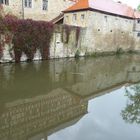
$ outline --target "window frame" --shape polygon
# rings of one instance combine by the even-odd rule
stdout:
[[[47,11],[48,9],[48,0],[42,0],[42,9],[43,11]],[[45,6],[45,4],[46,4],[46,5]],[[44,7],[45,7],[45,8],[44,9]]]
[[[75,22],[77,21],[77,14],[74,13],[72,17],[72,21]]]
[[[140,19],[137,19],[137,23],[140,24]]]
[[[33,6],[33,1],[31,0],[24,0],[24,7],[27,8],[32,8]]]
[[[137,35],[137,37],[140,37],[140,32],[138,32]]]
[[[84,21],[85,19],[85,14],[81,14],[81,21]]]
[[[9,5],[9,0],[0,0],[0,4]]]

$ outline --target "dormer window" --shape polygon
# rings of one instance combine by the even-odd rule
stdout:
[[[42,0],[42,5],[43,3],[42,8],[42,10],[47,10],[48,8],[48,0]]]
[[[24,4],[26,8],[32,8],[32,0],[24,0]]]
[[[0,4],[10,5],[9,4],[9,0],[0,0]]]

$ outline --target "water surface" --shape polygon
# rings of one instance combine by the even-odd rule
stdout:
[[[93,58],[69,59],[52,60],[41,62],[14,64],[1,64],[0,67],[0,140],[75,140],[139,140],[140,138],[140,70],[140,55],[123,55],[121,56],[113,56]]]

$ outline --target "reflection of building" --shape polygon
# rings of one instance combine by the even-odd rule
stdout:
[[[65,127],[65,122],[67,125],[67,122],[71,122],[77,118],[81,117],[82,115],[86,114],[87,110],[87,102],[86,102],[79,97],[74,95],[69,94],[68,92],[62,89],[57,89],[46,95],[40,96],[34,98],[22,100],[19,100],[15,102],[9,103],[7,103],[4,111],[1,115],[0,118],[0,139],[9,140],[25,140],[28,138],[32,137],[40,132],[45,131],[51,133],[56,127],[60,128],[58,126],[61,125],[61,127]]]
[[[26,140],[27,137],[30,140],[35,140],[36,137],[41,139],[46,137],[55,131],[75,123],[77,120],[87,112],[87,103],[89,99],[102,95],[122,86],[126,83],[131,82],[139,82],[140,78],[140,68],[139,63],[140,57],[139,55],[133,56],[123,55],[118,58],[114,56],[85,59],[74,60],[74,59],[52,61],[32,63],[25,63],[18,65],[8,65],[4,66],[0,65],[0,90],[1,94],[0,103],[0,140]],[[23,87],[24,84],[25,90]]]

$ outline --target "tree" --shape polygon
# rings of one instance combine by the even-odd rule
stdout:
[[[137,7],[137,10],[140,11],[140,3]]]
[[[126,122],[132,123],[136,123],[140,124],[140,84],[137,84],[137,85],[130,87],[130,90],[126,89],[126,96],[128,96],[129,100],[128,100],[126,108],[123,110],[122,110],[121,114],[123,118]]]

